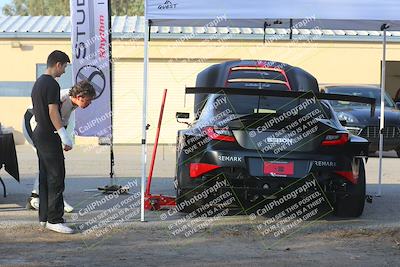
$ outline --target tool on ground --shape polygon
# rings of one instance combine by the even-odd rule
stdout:
[[[150,193],[152,178],[155,162],[158,144],[162,121],[166,98],[167,92],[167,88],[164,91],[161,108],[159,118],[156,135],[155,141],[152,154],[152,158],[150,168],[145,194],[145,210],[156,210],[172,208],[176,206],[176,202],[175,197],[158,194],[152,194]]]

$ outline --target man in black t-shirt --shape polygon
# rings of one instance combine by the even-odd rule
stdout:
[[[55,50],[48,56],[46,72],[37,79],[33,87],[31,95],[34,113],[37,125],[33,133],[33,141],[36,148],[39,161],[39,197],[40,201],[39,212],[39,221],[42,226],[54,231],[62,233],[73,233],[72,229],[65,225],[63,217],[64,213],[63,198],[65,171],[64,157],[63,150],[68,151],[72,149],[72,142],[63,125],[60,114],[60,87],[58,83],[55,79],[64,74],[66,66],[70,61],[68,56],[63,52]]]

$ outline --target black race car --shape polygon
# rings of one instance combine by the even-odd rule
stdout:
[[[363,157],[367,156],[369,143],[366,139],[351,134],[342,126],[329,103],[326,99],[354,101],[370,104],[372,113],[375,100],[370,98],[346,96],[319,93],[317,79],[302,69],[278,62],[248,60],[250,61],[232,61],[214,65],[199,73],[195,88],[186,88],[186,93],[195,94],[194,120],[187,129],[178,131],[177,144],[177,166],[176,171],[177,207],[184,212],[191,212],[205,204],[202,193],[206,191],[216,196],[221,196],[227,191],[233,192],[238,204],[245,209],[275,198],[275,194],[299,180],[308,177],[313,177],[331,202],[338,216],[355,217],[362,215],[365,199],[365,173]],[[188,118],[188,113],[177,113],[177,119]]]
[[[370,108],[368,105],[361,103],[354,103],[347,101],[330,101],[331,105],[336,112],[339,119],[340,120],[345,122],[345,127],[352,133],[365,138],[371,142],[369,149],[371,154],[379,150],[379,136],[380,130],[379,126],[380,116],[380,88],[372,86],[345,86],[324,86],[322,90],[327,93],[361,96],[375,98],[377,105],[374,116],[370,117]],[[395,150],[400,158],[400,111],[390,97],[385,93],[385,111],[384,140],[383,151]]]

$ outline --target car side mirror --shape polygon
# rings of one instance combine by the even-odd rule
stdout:
[[[400,108],[400,102],[396,102],[396,106],[399,110]]]
[[[342,126],[346,126],[347,125],[347,121],[345,120],[339,120],[339,122],[340,122]]]
[[[182,123],[185,124],[190,125],[190,123],[183,121],[179,120],[182,119],[188,119],[190,118],[190,114],[189,113],[181,112],[177,112],[176,114],[176,118],[178,123]]]

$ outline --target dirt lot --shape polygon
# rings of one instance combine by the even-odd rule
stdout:
[[[166,226],[158,223],[148,223],[144,225],[136,222],[116,230],[94,247],[87,247],[85,243],[89,241],[80,234],[65,236],[43,230],[39,230],[37,226],[26,226],[4,232],[1,243],[2,266],[142,266],[202,266],[206,265],[217,266],[238,266],[244,264],[248,266],[292,266],[296,264],[315,266],[399,266],[400,248],[400,232],[398,228],[387,228],[379,229],[352,227],[341,229],[336,224],[322,223],[317,227],[310,227],[269,249],[265,248],[269,239],[263,239],[250,225],[241,222],[243,218],[228,218],[190,238],[175,238],[170,235]]]
[[[316,221],[300,223],[288,234],[277,237],[270,235],[263,235],[257,226],[265,222],[266,218],[258,217],[254,220],[247,216],[224,216],[213,220],[209,218],[184,220],[184,214],[179,213],[164,217],[166,212],[148,212],[146,216],[147,222],[139,222],[139,209],[135,205],[127,209],[125,205],[134,203],[135,193],[141,188],[137,178],[140,174],[139,147],[130,146],[116,147],[118,184],[134,184],[131,194],[101,202],[106,196],[93,192],[84,192],[84,189],[96,187],[107,183],[108,152],[101,148],[78,147],[71,154],[67,155],[67,170],[66,199],[75,206],[75,212],[65,216],[70,225],[76,228],[78,233],[71,235],[64,235],[51,232],[38,226],[36,212],[24,209],[26,198],[29,194],[36,171],[34,155],[28,146],[18,146],[18,154],[22,178],[20,185],[2,173],[8,187],[8,198],[0,197],[0,266],[176,266],[279,266],[307,265],[314,266],[400,266],[400,177],[395,169],[400,161],[391,153],[386,153],[384,161],[383,197],[374,198],[372,204],[367,203],[363,216],[357,219],[343,220],[328,215]],[[154,189],[157,193],[173,194],[172,177],[174,169],[174,150],[166,146],[158,156]],[[370,158],[367,165],[367,193],[372,194],[376,193],[377,169],[378,163],[377,158]],[[180,224],[203,225],[188,235],[172,231]],[[115,212],[124,211],[124,221],[115,220],[111,211]],[[104,222],[96,231],[89,231],[94,224],[100,226],[99,221]],[[89,210],[93,203],[98,203],[96,209]]]

